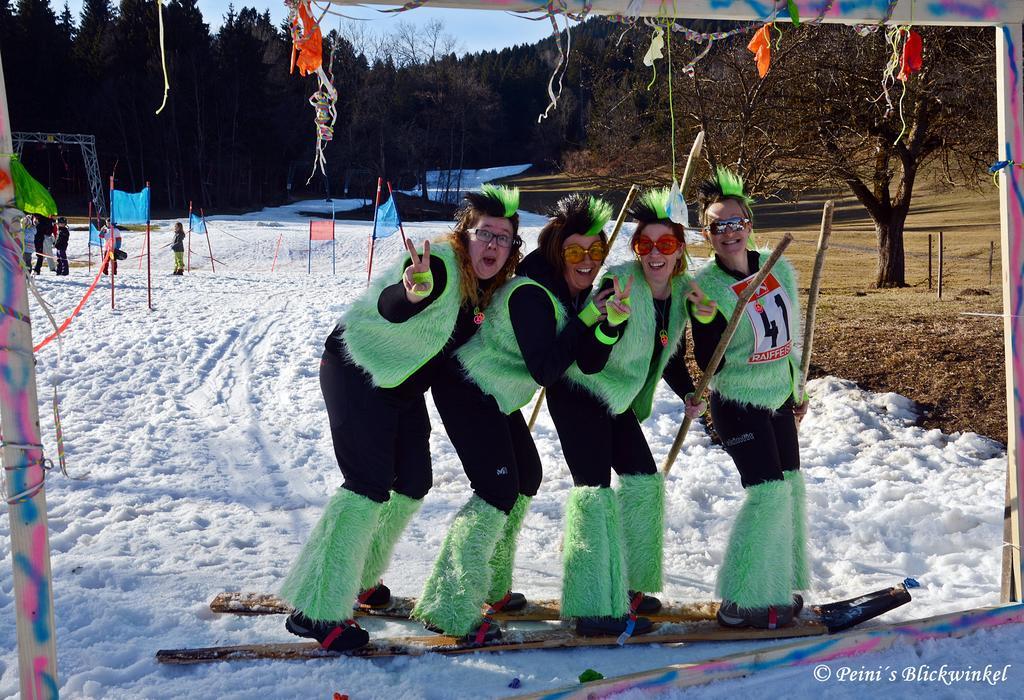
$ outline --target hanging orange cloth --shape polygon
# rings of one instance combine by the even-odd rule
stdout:
[[[760,28],[755,34],[747,46],[748,50],[755,54],[758,72],[760,77],[763,78],[770,68],[771,54],[771,44],[770,33],[773,23],[767,23]]]
[[[923,51],[923,42],[922,38],[916,31],[910,30],[909,35],[904,43],[901,64],[901,69],[898,78],[905,82],[914,73],[918,72],[922,69],[923,59],[922,55]]]
[[[292,72],[297,65],[301,76],[305,76],[315,72],[322,64],[322,35],[319,25],[313,17],[309,10],[308,2],[300,2],[297,8],[297,17],[293,22],[292,32],[293,38],[293,48],[291,66]],[[302,24],[301,32],[298,26],[300,19]]]

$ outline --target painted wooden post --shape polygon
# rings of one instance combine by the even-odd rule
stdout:
[[[937,297],[940,301],[942,299],[943,287],[944,257],[944,236],[941,230],[938,235],[938,252]]]
[[[1021,543],[1024,538],[1024,506],[1021,502],[1021,487],[1024,482],[1024,376],[1024,169],[1006,166],[999,175],[1002,277],[1006,371],[1006,393],[1008,428],[1007,449],[1009,486],[1005,500],[1011,511],[1011,537],[1003,551],[1004,559],[1008,557],[1013,586],[1003,593],[1003,601],[1022,601]],[[1022,81],[1024,77],[1024,62],[1022,58],[1022,30],[1020,22],[996,27],[998,122],[998,159],[1010,159],[1017,163],[1024,162],[1024,104],[1022,98]]]
[[[23,700],[39,700],[58,697],[55,631],[43,465],[35,370],[26,281],[21,269],[20,234],[19,212],[14,206],[14,190],[10,175],[10,158],[13,148],[3,70],[0,62],[0,198],[3,230],[0,244],[0,363],[5,368],[0,386],[0,434],[2,438],[2,461],[7,483],[5,498],[9,503],[16,625],[18,647],[20,695]]]

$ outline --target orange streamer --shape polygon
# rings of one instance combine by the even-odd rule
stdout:
[[[773,23],[769,23],[762,26],[755,34],[747,46],[748,50],[755,54],[756,61],[759,77],[763,78],[770,68],[771,54],[771,44],[770,33]]]

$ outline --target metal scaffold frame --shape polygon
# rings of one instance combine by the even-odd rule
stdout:
[[[12,132],[12,138],[16,154],[20,156],[26,143],[38,143],[58,145],[81,146],[82,153],[89,182],[91,197],[95,211],[100,215],[104,210],[104,192],[102,188],[94,135],[35,132]]]

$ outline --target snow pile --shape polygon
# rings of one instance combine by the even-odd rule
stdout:
[[[313,275],[306,274],[308,225],[296,205],[245,216],[208,219],[218,272],[208,272],[204,242],[192,237],[194,272],[172,277],[171,220],[154,226],[154,312],[146,309],[145,272],[133,257],[122,264],[115,312],[102,286],[67,333],[59,366],[55,343],[38,354],[40,391],[59,375],[69,469],[81,482],[51,476],[48,493],[61,692],[68,698],[329,697],[333,690],[358,698],[445,698],[506,695],[571,685],[586,667],[610,676],[755,648],[764,642],[381,660],[342,659],[307,663],[264,662],[164,668],[153,661],[156,649],[297,640],[283,629],[283,617],[223,617],[208,612],[208,600],[223,590],[276,591],[331,492],[341,483],[317,379],[322,342],[342,312],[366,286],[367,222],[338,222],[336,277],[330,275],[331,245],[313,243]],[[1006,454],[999,444],[973,434],[947,435],[913,426],[912,402],[893,394],[872,394],[832,377],[810,382],[812,409],[801,430],[803,466],[807,475],[815,600],[843,598],[915,577],[922,583],[913,603],[885,616],[884,622],[997,603]],[[666,599],[712,599],[716,572],[742,491],[730,458],[695,426],[667,483]],[[536,599],[560,596],[562,514],[571,483],[550,418],[543,411],[534,435],[546,469],[544,482],[524,525],[517,561],[515,588]],[[398,548],[386,581],[397,595],[417,595],[454,513],[470,495],[467,480],[430,402],[434,487]],[[863,656],[851,665],[904,664],[922,658],[966,661],[988,638],[1008,648],[1024,641],[1021,633],[1000,629],[963,646],[951,641],[897,649],[883,660]],[[658,460],[670,449],[682,403],[663,386],[645,430]],[[79,266],[66,279],[43,275],[37,282],[60,320],[73,308],[91,280]],[[0,630],[0,697],[18,690],[15,625]],[[14,621],[8,518],[1,518],[0,551],[9,564],[0,570],[0,618]],[[807,669],[774,673],[797,695],[853,688],[818,684]],[[410,623],[370,620],[365,623],[373,636],[423,633]],[[374,270],[383,271],[400,253],[398,235],[378,242]],[[444,234],[449,223],[408,223],[406,232],[416,240]],[[732,696],[761,682],[754,678],[697,690]],[[53,452],[53,417],[42,409],[43,439]],[[541,218],[524,220],[524,237],[534,246]],[[131,257],[141,250],[141,235],[128,233],[124,243]],[[75,231],[70,252],[84,256],[86,233]],[[281,242],[277,271],[269,272],[278,238]],[[524,684],[518,692],[506,686],[517,676]],[[621,242],[612,259],[629,257]],[[921,692],[910,684],[886,691]]]
[[[426,171],[426,182],[429,198],[434,201],[444,201],[457,204],[461,199],[462,193],[479,188],[483,184],[502,178],[517,175],[532,167],[532,163],[515,165],[485,168],[480,169],[446,170]],[[422,193],[418,184],[414,189],[405,191],[404,194],[417,195]]]

